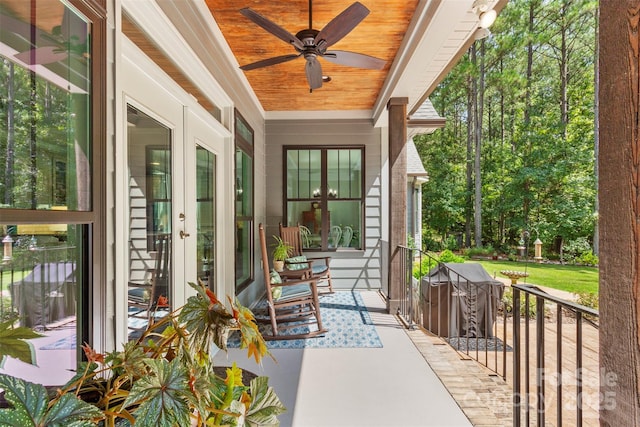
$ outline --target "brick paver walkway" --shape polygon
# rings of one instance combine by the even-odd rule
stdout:
[[[421,329],[407,330],[407,332],[412,341],[475,427],[512,427],[512,396],[510,386],[499,376],[480,365],[472,359],[460,354],[438,337],[433,336]]]

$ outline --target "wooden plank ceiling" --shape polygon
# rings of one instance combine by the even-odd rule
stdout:
[[[360,0],[371,12],[357,27],[329,49],[351,51],[376,57],[387,61],[383,70],[370,70],[338,65],[320,58],[324,76],[331,76],[331,81],[310,93],[305,74],[305,60],[301,57],[288,62],[244,72],[263,107],[267,111],[350,110],[368,110],[372,108],[403,38],[418,0]],[[239,64],[244,65],[276,56],[296,53],[295,49],[264,30],[239,13],[241,8],[249,7],[293,34],[309,26],[309,0],[276,1],[272,0],[205,0]],[[312,24],[314,29],[320,30],[332,19],[352,4],[354,0],[316,0],[313,4]]]

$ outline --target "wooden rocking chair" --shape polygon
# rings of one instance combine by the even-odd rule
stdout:
[[[160,235],[156,242],[155,266],[148,269],[149,278],[143,282],[137,282],[131,281],[128,285],[128,304],[130,311],[129,316],[149,320],[158,306],[158,301],[161,296],[168,299],[168,287],[170,279],[170,235]]]
[[[284,242],[292,246],[291,257],[285,262],[288,268],[287,277],[293,277],[304,278],[302,274],[296,276],[295,271],[305,272],[307,267],[311,270],[310,278],[316,279],[318,283],[318,287],[323,287],[328,289],[328,293],[333,293],[330,265],[331,256],[315,257],[306,257],[303,253],[303,244],[301,226],[284,226],[280,223],[280,236]]]
[[[269,270],[269,258],[263,225],[259,223],[259,233],[262,255],[262,259],[266,292],[268,319],[262,320],[270,323],[272,330],[272,335],[263,334],[264,338],[268,340],[298,339],[315,337],[323,334],[328,331],[323,328],[319,304],[316,280],[307,278],[300,280],[281,280],[277,272]],[[317,329],[309,332],[296,334],[280,334],[281,330],[286,330],[299,327],[303,327],[306,325],[316,325]]]

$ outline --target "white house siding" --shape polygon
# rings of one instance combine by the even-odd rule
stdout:
[[[334,252],[327,252],[332,256],[331,267],[334,289],[378,289],[382,288],[381,244],[383,211],[381,201],[381,129],[373,127],[369,120],[319,120],[309,121],[267,120],[266,127],[265,171],[262,176],[256,175],[256,184],[263,176],[266,184],[265,192],[266,202],[266,235],[270,236],[278,233],[278,224],[283,221],[284,210],[283,177],[283,147],[287,145],[330,146],[364,145],[365,149],[365,245],[363,250],[339,249]]]

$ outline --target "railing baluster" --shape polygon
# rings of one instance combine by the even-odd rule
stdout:
[[[513,340],[514,344],[513,355],[513,423],[514,427],[520,427],[521,423],[521,407],[522,403],[521,386],[521,368],[520,353],[521,349],[520,340],[520,290],[517,288],[512,288],[513,304]]]
[[[530,322],[530,315],[529,311],[530,303],[530,298],[529,293],[525,293],[525,298],[524,302],[525,306],[525,336],[524,340],[525,344],[524,378],[525,384],[525,400],[526,404],[525,409],[525,414],[526,426],[530,426],[530,395],[531,397],[530,388]]]
[[[536,358],[537,380],[537,425],[540,427],[544,427],[545,413],[545,375],[544,334],[544,299],[538,296],[536,298]]]
[[[562,377],[563,379],[562,370],[562,339],[563,341],[562,332],[562,306],[557,303],[556,342],[557,347],[556,351],[557,365],[556,370],[557,392],[556,406],[557,414],[557,427],[562,427]]]
[[[545,414],[546,410],[545,393],[546,380],[545,375],[545,347],[544,308],[545,301],[550,301],[555,303],[557,307],[556,332],[556,347],[555,357],[557,361],[556,372],[558,383],[556,387],[557,394],[556,398],[557,403],[556,426],[561,427],[563,423],[563,405],[564,395],[563,388],[566,378],[562,376],[563,370],[562,362],[566,355],[563,349],[564,338],[563,333],[563,310],[568,310],[575,315],[576,319],[576,418],[576,426],[581,427],[583,423],[583,392],[584,388],[583,381],[584,374],[583,367],[583,327],[585,315],[597,317],[598,313],[596,310],[550,295],[530,285],[513,285],[514,294],[514,371],[517,365],[515,361],[520,359],[521,347],[525,348],[525,358],[529,351],[526,336],[524,346],[520,339],[520,335],[517,331],[519,317],[515,313],[516,305],[519,309],[519,296],[521,291],[525,293],[525,304],[529,304],[526,296],[531,295],[536,298],[536,342],[537,412],[536,426],[545,426]],[[522,381],[515,371],[513,377],[514,405],[516,396],[521,396]],[[514,407],[514,426],[519,426],[520,421]],[[529,385],[524,385],[525,392],[529,391]],[[524,382],[528,381],[529,374],[527,372]],[[530,425],[530,421],[527,416],[526,425]],[[527,362],[523,370],[527,371]],[[592,323],[596,328],[598,324]]]
[[[579,310],[576,314],[576,346],[577,350],[576,359],[576,385],[577,423],[577,427],[582,427],[582,404],[583,406],[582,397],[583,388],[582,379],[582,371],[583,367],[582,360],[582,314]]]

